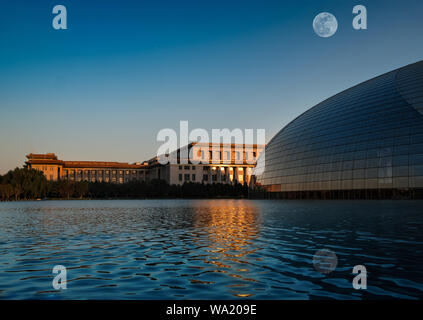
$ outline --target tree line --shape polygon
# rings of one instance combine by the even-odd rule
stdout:
[[[248,197],[248,186],[239,184],[232,185],[216,183],[217,184],[206,184],[189,182],[182,185],[169,185],[165,180],[137,181],[131,181],[123,184],[119,184],[102,182],[69,181],[65,180],[52,181],[48,181],[42,172],[33,169],[21,168],[17,168],[0,177],[0,197],[1,201],[45,199],[132,199],[159,198],[239,198]]]

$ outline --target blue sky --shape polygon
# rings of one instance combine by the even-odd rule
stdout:
[[[409,1],[337,1],[297,0],[288,1],[232,0],[170,1],[127,1],[123,0],[91,1],[8,1],[0,0],[0,173],[21,165],[29,152],[54,152],[66,160],[142,161],[154,156],[159,145],[156,141],[157,132],[164,128],[178,129],[180,120],[188,120],[191,128],[265,128],[267,142],[280,129],[299,114],[331,95],[377,75],[422,59],[423,53],[423,1]],[[339,25],[337,33],[329,38],[319,38],[312,29],[313,18],[323,10],[335,14]],[[352,28],[352,7],[358,4],[366,5],[368,12],[368,30],[357,31]],[[52,25],[52,7],[57,4],[65,5],[68,12],[68,30],[53,30]]]

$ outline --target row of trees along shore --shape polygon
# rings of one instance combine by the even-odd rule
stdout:
[[[64,180],[54,181],[48,181],[42,172],[33,169],[21,168],[17,168],[0,177],[0,197],[1,201],[44,199],[132,199],[159,198],[246,198],[248,195],[248,189],[247,185],[235,184],[237,185],[218,184],[185,183],[181,186],[171,185],[162,180],[140,181],[133,181],[122,184],[118,184],[101,182],[77,182]]]

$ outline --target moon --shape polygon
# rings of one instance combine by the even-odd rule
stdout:
[[[338,27],[338,23],[336,18],[333,14],[326,12],[321,12],[323,13],[320,13],[314,18],[313,23],[313,28],[315,32],[318,36],[326,38],[329,37],[333,36],[336,32]]]

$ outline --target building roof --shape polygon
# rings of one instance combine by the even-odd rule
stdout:
[[[111,162],[89,161],[63,161],[64,165],[62,166],[65,168],[106,168],[127,169],[140,169],[145,168],[148,166],[144,164],[133,164],[117,162]]]
[[[234,165],[255,166],[255,161],[249,161],[246,159],[240,160],[236,160],[233,156],[229,161],[226,159],[218,159],[212,158],[208,159],[198,160],[193,163],[188,155],[192,148],[196,147],[205,148],[212,152],[216,151],[216,149],[226,151],[225,148],[229,148],[233,151],[261,151],[265,149],[265,145],[257,144],[238,144],[232,143],[194,142],[189,143],[189,144],[169,153],[169,154],[157,156],[149,160],[149,164],[152,166],[155,165],[159,165],[161,157],[166,157],[171,163],[180,165],[187,164],[196,164],[199,162],[204,165]],[[181,150],[187,151],[187,157],[181,157]]]
[[[28,165],[32,165],[36,164],[41,165],[60,165],[64,168],[82,168],[127,169],[142,169],[151,166],[159,165],[159,158],[155,157],[146,162],[133,164],[120,162],[89,161],[67,161],[59,160],[55,153],[37,154],[31,153],[26,156],[29,160],[25,162]],[[180,160],[180,149],[190,149],[194,146],[209,147],[212,152],[217,145],[223,148],[230,147],[236,150],[238,148],[243,148],[246,150],[251,150],[264,149],[265,145],[249,144],[219,143],[212,143],[192,142],[187,145],[171,153],[171,155],[175,155]],[[209,162],[210,165],[217,164],[224,164],[231,165],[236,164],[253,166],[253,164],[246,161],[239,163],[237,163],[234,158],[233,161],[229,162],[222,160],[211,159]],[[190,163],[189,158],[188,161]]]
[[[57,156],[53,153],[40,154],[36,154],[30,153],[30,154],[25,156],[29,159],[36,159],[53,160],[58,160]]]
[[[27,155],[28,161],[24,162],[28,165],[30,164],[49,165],[60,165],[64,168],[103,168],[126,169],[140,169],[145,168],[148,166],[146,163],[140,164],[132,164],[120,162],[89,161],[66,161],[58,160],[57,156],[53,153],[43,154],[32,154]]]
[[[211,147],[215,146],[226,147],[237,148],[242,147],[246,149],[257,148],[265,148],[265,144],[245,144],[229,143],[225,143],[205,142],[192,142],[188,144],[188,146],[189,148],[193,146],[206,146]]]

